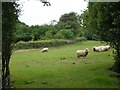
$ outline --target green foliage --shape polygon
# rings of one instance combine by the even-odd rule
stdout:
[[[76,42],[86,41],[88,39],[84,37],[78,37],[74,40],[76,40]]]
[[[53,36],[51,31],[47,31],[45,34],[45,37],[48,39],[53,39]]]
[[[59,30],[55,36],[55,38],[60,39],[73,39],[74,35],[72,31],[69,29],[62,29],[60,30]]]
[[[61,16],[60,19],[60,20],[56,26],[59,30],[64,29],[71,29],[72,33],[73,31],[74,36],[77,36],[79,33],[80,25],[78,21],[78,15],[76,13],[72,12],[68,13],[67,15],[67,13]]]
[[[63,39],[65,37],[61,34],[63,33],[58,32],[54,37],[58,39]]]
[[[33,32],[28,29],[30,29],[29,26],[26,25],[26,24],[19,21],[16,26],[17,29],[15,33],[14,31],[15,39],[16,42],[21,41],[28,41],[32,39],[31,32]]]
[[[86,37],[88,40],[92,40],[93,38],[92,39],[93,35],[94,34],[90,31],[92,30],[87,29],[83,29],[82,31],[81,29],[81,35],[82,37]]]
[[[88,36],[89,38],[91,34],[90,32],[92,31],[87,31],[87,29],[83,30],[85,31],[84,34],[81,35],[82,26],[81,22],[82,22],[77,14],[78,13],[71,12],[69,13],[63,14],[60,18],[58,23],[54,25],[50,24],[52,25],[45,25],[47,24],[43,25],[39,26],[40,25],[30,26],[29,26],[24,23],[19,21],[16,27],[17,27],[17,31],[14,33],[16,42],[23,41],[32,41],[30,40],[34,41],[41,40],[56,39],[73,39],[77,37],[87,37],[89,40]],[[89,34],[86,34],[87,33]]]
[[[90,17],[96,20],[92,21],[94,20],[91,20],[92,23],[96,23],[96,27],[92,27],[95,28],[97,27],[97,33],[101,40],[103,40],[107,42],[110,42],[111,46],[116,50],[114,54],[115,54],[115,62],[113,68],[114,71],[119,72],[120,72],[120,57],[119,59],[120,55],[120,8],[119,10],[120,6],[120,2],[116,3],[110,2],[106,2],[108,3],[89,3],[89,9],[88,7]]]
[[[78,37],[80,38],[77,38],[73,40],[69,40],[59,39],[45,40],[35,41],[31,41],[27,42],[21,41],[15,44],[14,49],[30,49],[44,47],[55,47],[67,44],[72,44],[76,42],[86,41],[86,38],[82,37]]]
[[[21,23],[18,23],[17,27],[17,31],[14,33],[16,38],[16,42],[21,41],[27,41],[34,40],[35,41],[41,39],[41,40],[44,39],[49,39],[47,38],[52,39],[55,37],[53,37],[56,32],[55,27],[51,25],[47,25],[37,26],[39,25],[31,26],[32,27],[25,25],[26,24],[19,22]]]
[[[15,32],[16,28],[15,26],[18,19],[19,12],[20,10],[18,8],[19,5],[17,3],[13,2],[3,2],[2,5],[2,87],[4,88],[8,86],[9,86],[10,77],[9,66],[10,59],[12,52],[11,52],[13,47],[14,39],[14,35],[13,33]]]
[[[81,21],[81,30],[80,30],[80,36],[86,37],[88,40],[97,40],[99,37],[96,35],[97,34],[97,30],[98,28],[97,29],[96,16],[95,15],[93,16],[93,14],[96,14],[91,10],[91,15],[90,15],[90,12],[88,10],[86,10],[79,16],[79,20]],[[90,5],[89,5],[89,8],[90,8]],[[96,9],[96,8],[95,9]],[[92,16],[92,17],[91,16]],[[97,36],[97,37],[96,36]]]
[[[23,42],[24,41],[16,43],[15,47],[13,48],[18,49],[30,49],[34,48],[47,47],[54,47],[66,44],[68,42],[65,40],[43,40],[39,41],[35,41]]]

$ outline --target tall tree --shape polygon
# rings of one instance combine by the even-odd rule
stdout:
[[[94,15],[96,15],[96,20],[98,29],[97,28],[97,33],[100,37],[102,41],[103,40],[107,42],[110,42],[111,45],[115,50],[114,56],[115,55],[114,59],[115,61],[112,69],[117,72],[120,72],[120,57],[119,59],[120,55],[120,2],[103,2],[105,3],[101,2],[103,3],[89,3],[89,7],[88,8],[90,17],[93,18],[94,18]],[[97,13],[92,13],[95,12]],[[92,22],[94,22],[93,20]]]
[[[61,16],[57,25],[56,25],[59,30],[62,29],[67,29],[72,30],[72,31],[76,37],[77,34],[78,36],[79,31],[80,23],[79,25],[78,19],[78,15],[76,13],[72,12],[68,13],[67,13]]]
[[[91,40],[94,34],[94,31],[95,31],[94,28],[92,28],[93,27],[93,24],[91,24],[91,22],[90,22],[91,20],[88,19],[91,19],[89,16],[89,13],[88,10],[85,10],[79,17],[79,20],[81,22],[81,30],[80,30],[80,36],[85,37],[89,40]],[[93,19],[92,19],[93,20]]]
[[[2,5],[2,86],[4,89],[7,85],[8,87],[10,83],[9,84],[10,80],[10,76],[9,65],[11,54],[12,48],[14,40],[13,32],[15,31],[15,25],[18,19],[18,14],[19,10],[18,8],[17,10],[18,4],[14,2],[3,2]]]
[[[30,30],[30,27],[24,23],[19,21],[16,25],[16,31],[14,32],[15,38],[15,42],[22,41],[27,41],[32,40],[32,34],[31,36],[32,30]]]

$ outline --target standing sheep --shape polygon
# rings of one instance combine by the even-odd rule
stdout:
[[[87,47],[85,50],[77,50],[76,53],[78,58],[81,57],[86,57],[87,56],[89,51]]]
[[[43,52],[48,52],[48,48],[44,48],[40,51]]]

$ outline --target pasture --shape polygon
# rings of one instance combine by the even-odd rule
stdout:
[[[18,88],[117,88],[119,83],[117,78],[115,77],[116,73],[109,70],[108,69],[112,66],[114,62],[113,57],[112,50],[110,50],[106,52],[93,52],[92,49],[93,46],[101,45],[105,45],[105,43],[102,43],[98,41],[83,41],[85,42],[80,42],[73,44],[69,45],[65,45],[57,47],[49,47],[49,49],[48,53],[41,53],[41,48],[39,49],[31,49],[25,50],[13,51],[13,55],[12,55],[10,63],[11,83],[13,87]],[[86,49],[84,48],[89,48],[89,53],[87,57],[78,59],[76,56],[76,50],[81,49]]]

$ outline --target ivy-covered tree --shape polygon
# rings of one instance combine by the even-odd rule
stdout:
[[[10,58],[12,53],[12,49],[14,41],[14,37],[13,33],[15,32],[15,25],[18,19],[18,15],[20,14],[17,14],[21,11],[16,7],[20,6],[15,2],[2,2],[2,86],[4,89],[7,85],[8,87],[10,83],[9,84],[10,80],[10,75],[9,66]]]

